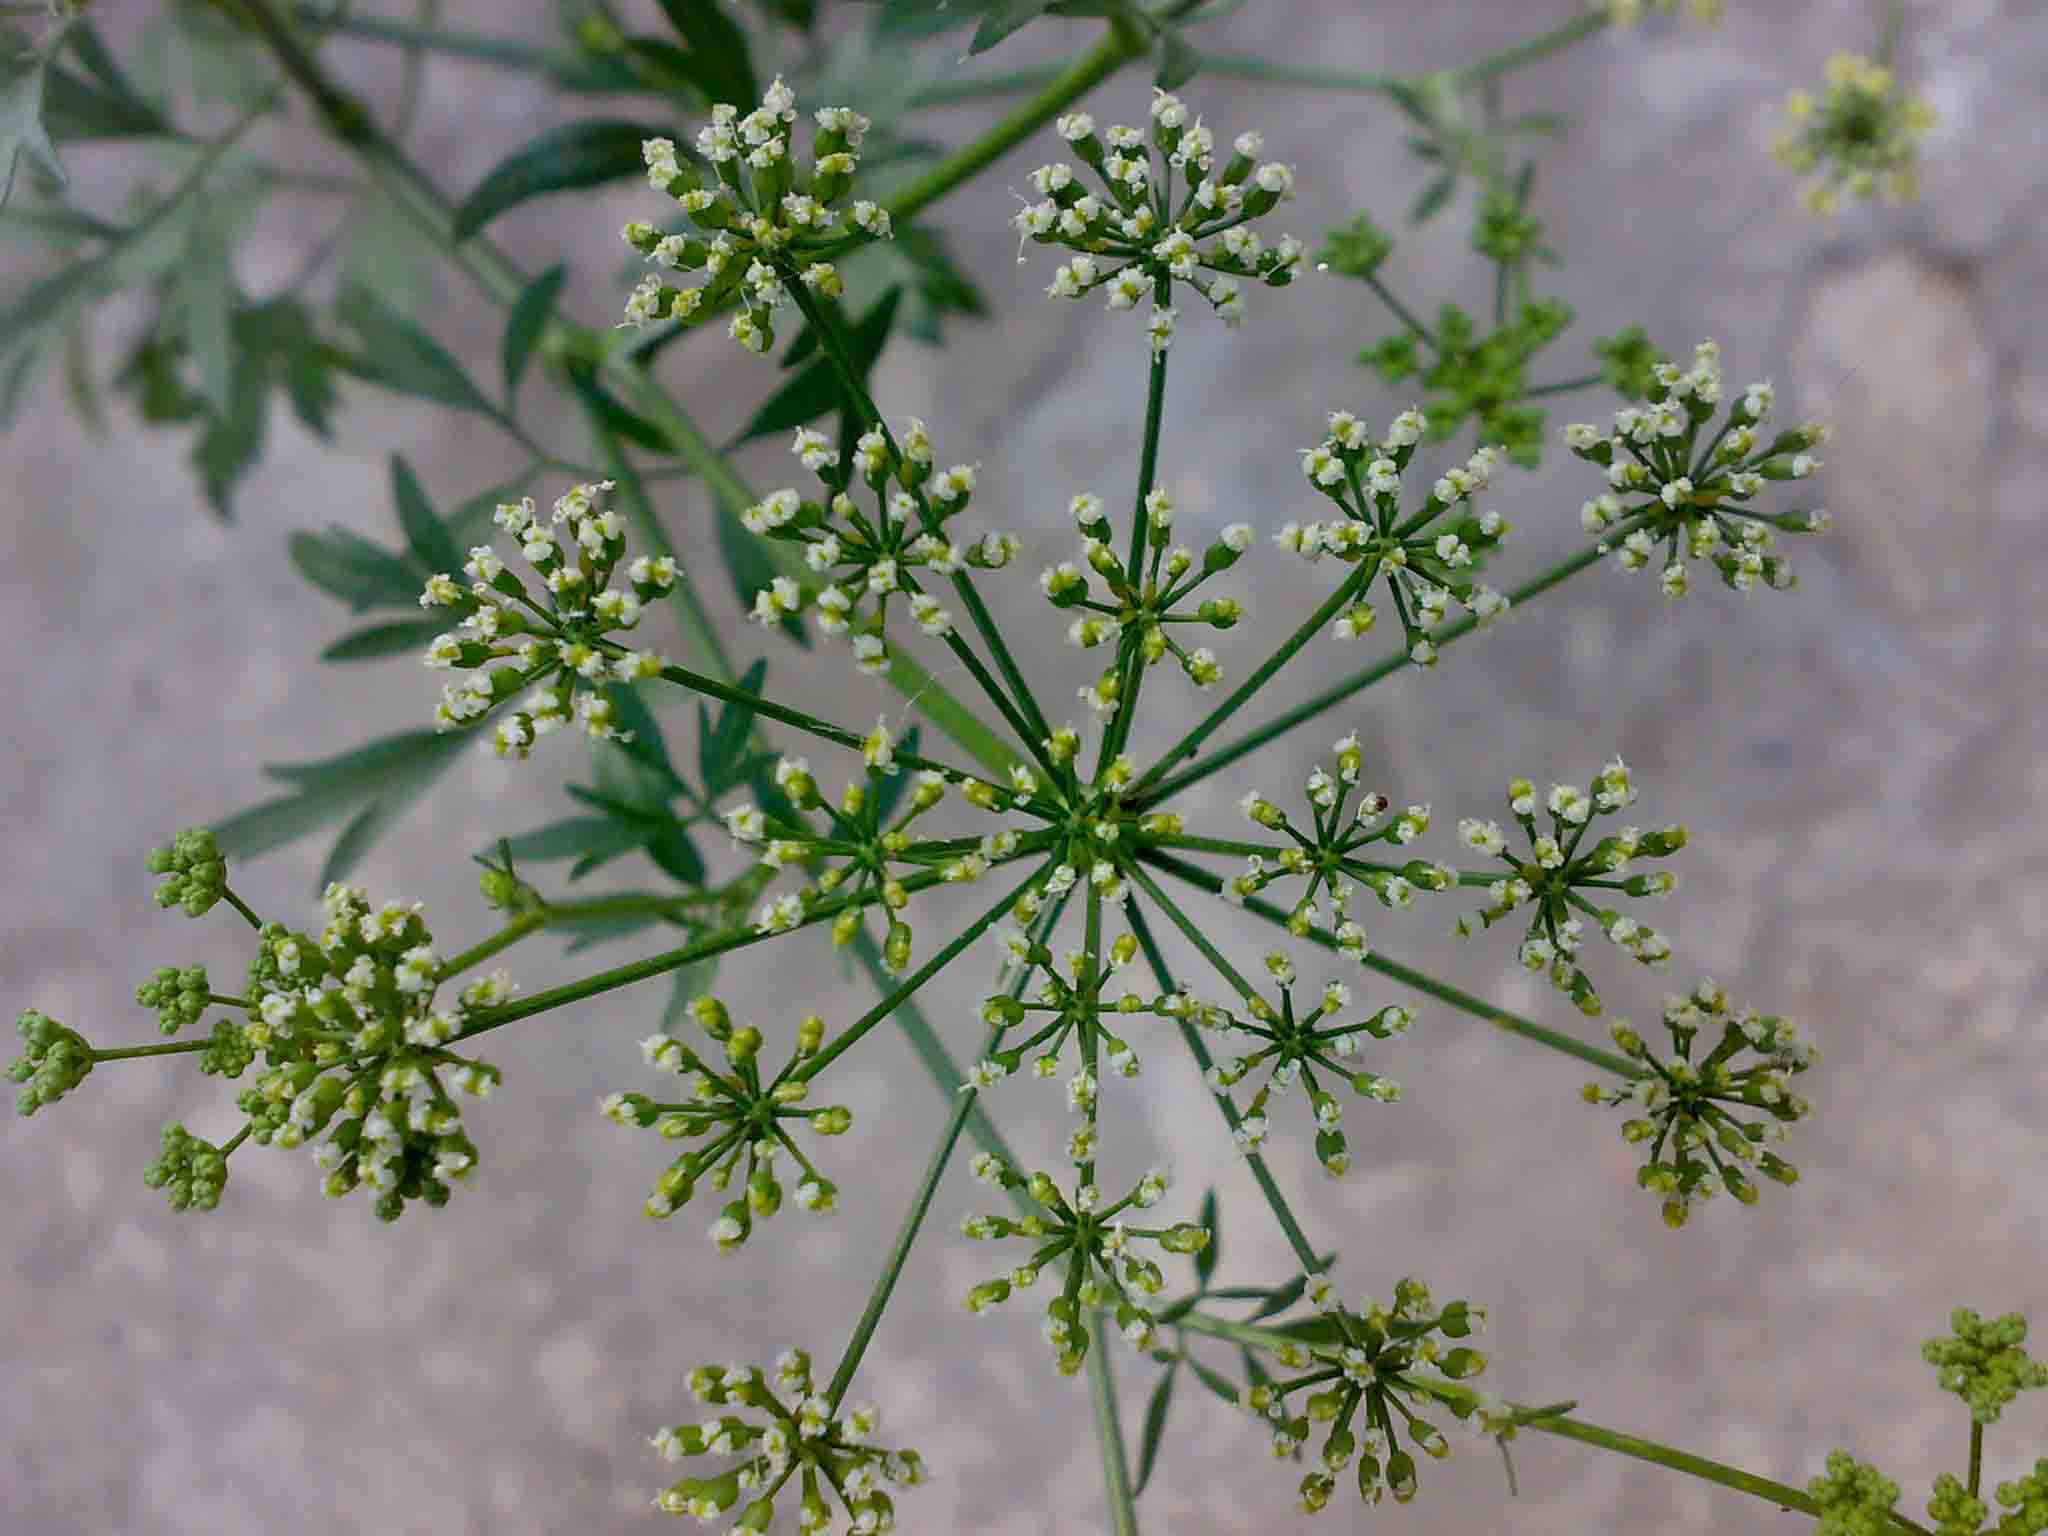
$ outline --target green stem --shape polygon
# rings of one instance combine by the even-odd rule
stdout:
[[[230,889],[223,884],[222,891],[222,898],[247,921],[251,928],[261,932],[262,922],[255,912]]]
[[[1278,1225],[1307,1273],[1316,1273],[1322,1265],[1260,1153],[1248,1154],[1247,1163]],[[1163,992],[1179,991],[1141,909],[1135,901],[1128,909],[1128,922]],[[1179,1031],[1207,1085],[1207,1075],[1215,1063],[1196,1026],[1183,1015],[1176,1019]],[[1234,1137],[1241,1119],[1231,1099],[1226,1094],[1211,1094]]]
[[[1403,76],[1370,73],[1339,68],[1281,63],[1260,57],[1202,52],[1199,56],[1201,73],[1206,76],[1250,80],[1275,85],[1287,85],[1329,90],[1380,93],[1397,93],[1408,83]]]
[[[544,925],[547,919],[542,910],[534,909],[518,915],[497,932],[443,963],[436,972],[436,982],[458,975],[503,951]]]
[[[959,934],[862,1017],[837,1036],[818,1053],[789,1074],[788,1081],[801,1082],[814,1078],[935,976],[1009,912],[1026,891],[1039,882],[1041,872],[1034,872]]]
[[[1117,20],[1096,44],[1080,55],[1032,97],[1019,105],[975,140],[897,190],[884,203],[894,218],[906,220],[1014,148],[1127,62],[1143,54],[1146,41],[1137,30]]]
[[[1202,762],[1164,780],[1143,797],[1140,807],[1157,804],[1251,753],[1277,737],[1314,718],[1387,677],[1411,665],[1405,651],[1396,651],[1383,660],[1254,730]],[[1518,607],[1600,561],[1602,550],[1595,544],[1508,593],[1511,605]],[[1440,649],[1478,628],[1478,619],[1469,615],[1433,630],[1430,636]],[[1615,539],[1604,539],[1600,542],[1611,547]]]
[[[1968,1472],[1968,1492],[1972,1498],[1978,1497],[1980,1492],[1983,1446],[1983,1424],[1973,1418],[1971,1425]]]
[[[248,998],[215,993],[208,993],[208,1004],[247,1009],[249,1005]]]
[[[619,85],[617,79],[595,72],[576,54],[545,49],[511,38],[462,29],[425,26],[377,16],[361,16],[298,0],[292,9],[299,18],[329,34],[352,36],[408,48],[435,51],[506,67],[547,74],[566,87],[588,89]]]
[[[1138,1536],[1138,1524],[1117,1403],[1103,1311],[1090,1308],[1088,1323],[1091,1341],[1087,1365],[1093,1411],[1102,1460],[1112,1526],[1115,1536]]]
[[[972,1086],[964,1086],[955,1096],[955,1106],[906,1213],[885,1263],[825,1393],[829,1413],[836,1411],[855,1374],[893,1293],[963,1129],[976,1113],[978,1093]],[[988,1049],[993,1049],[1001,1028],[991,1033]]]
[[[1581,15],[1553,30],[1490,55],[1474,64],[1451,72],[1456,83],[1468,86],[1498,78],[1570,46],[1597,33],[1610,24],[1610,14],[1603,6],[1600,10]]]
[[[1530,387],[1523,391],[1523,398],[1537,398],[1574,392],[1599,385],[1605,381],[1605,372],[1596,372],[1571,379]]]
[[[1374,952],[1360,962],[1366,967],[1517,1036],[1524,1038],[1631,1080],[1642,1075],[1641,1069],[1628,1059],[1493,1006],[1483,1000]],[[1140,859],[1213,895],[1222,889],[1222,879],[1196,866],[1156,851],[1141,852]],[[1253,897],[1245,902],[1242,909],[1284,928],[1289,915],[1278,906]],[[1338,947],[1334,936],[1320,929],[1311,929],[1309,940],[1332,951]],[[1151,883],[1135,868],[1132,876],[1146,886]],[[1205,938],[1196,940],[1198,947],[1208,946]]]
[[[1906,20],[1906,0],[1885,0],[1886,15],[1876,56],[1876,63],[1888,68],[1893,64]]]
[[[585,400],[589,422],[605,477],[614,481],[638,542],[649,556],[677,558],[676,580],[668,595],[685,637],[702,665],[723,678],[733,673],[729,660],[714,626],[710,624],[690,576],[653,505],[641,476],[630,460],[616,434],[602,421],[593,401]]]
[[[1434,336],[1426,325],[1392,291],[1376,273],[1367,273],[1363,276],[1367,285],[1400,322],[1416,335],[1423,343],[1434,350],[1436,346]]]
[[[1372,568],[1363,564],[1344,579],[1315,613],[1230,695],[1162,757],[1133,786],[1128,797],[1140,804],[1150,804],[1159,797],[1146,791],[1177,762],[1195,752],[1317,634],[1322,631],[1355,596],[1362,579]]]
[[[111,1049],[92,1049],[91,1056],[95,1063],[108,1061],[184,1054],[206,1050],[211,1042],[204,1039],[189,1040]]]

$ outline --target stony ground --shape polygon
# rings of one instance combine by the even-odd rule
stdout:
[[[1919,207],[1814,224],[1766,158],[1770,106],[1840,46],[1869,46],[1874,6],[1732,0],[1724,30],[1605,39],[1516,79],[1511,104],[1574,115],[1537,198],[1572,259],[1559,282],[1590,334],[1645,317],[1668,348],[1716,336],[1735,376],[1774,375],[1789,409],[1838,423],[1824,486],[1841,534],[1803,554],[1804,592],[1746,602],[1716,588],[1667,608],[1644,581],[1600,570],[1273,755],[1254,776],[1278,792],[1342,724],[1363,730],[1376,781],[1451,815],[1491,804],[1506,774],[1583,775],[1617,749],[1638,768],[1648,816],[1684,817],[1696,834],[1670,918],[1682,963],[1801,1020],[1826,1046],[1802,1188],[1665,1233],[1608,1118],[1577,1103],[1578,1067],[1438,1008],[1394,1055],[1407,1102],[1357,1120],[1357,1173],[1331,1186],[1284,1133],[1273,1162],[1352,1287],[1382,1290],[1405,1271],[1492,1304],[1497,1386],[1793,1481],[1851,1444],[1919,1488],[1962,1455],[1960,1411],[1934,1391],[1915,1349],[1955,1302],[2048,1313],[2041,1174],[2048,861],[2041,484],[2048,465],[2047,17],[2023,0],[1915,0],[1904,61],[1944,115]],[[685,1409],[680,1377],[696,1361],[839,1347],[942,1110],[894,1042],[862,1054],[839,1090],[858,1112],[844,1215],[799,1237],[785,1220],[738,1259],[717,1261],[689,1219],[652,1229],[637,1214],[658,1153],[590,1112],[600,1092],[631,1082],[656,999],[625,995],[504,1037],[505,1095],[475,1117],[487,1168],[451,1209],[381,1230],[360,1203],[324,1204],[302,1158],[240,1156],[225,1210],[177,1219],[138,1181],[164,1119],[226,1127],[219,1088],[188,1073],[107,1067],[74,1102],[0,1137],[0,1529],[19,1533],[646,1530],[659,1470],[642,1437]],[[1,990],[109,1038],[144,1026],[126,995],[141,971],[173,958],[239,965],[232,922],[183,927],[154,911],[138,854],[165,831],[256,799],[264,761],[322,755],[423,716],[431,688],[408,668],[312,669],[343,617],[288,570],[285,532],[332,521],[386,536],[385,454],[401,449],[449,503],[504,472],[490,429],[357,395],[338,452],[282,430],[233,531],[200,511],[175,445],[126,430],[90,438],[48,389],[8,440],[11,554],[0,571],[9,747]],[[1128,484],[1143,368],[1130,329],[1043,305],[1002,224],[1028,153],[944,209],[999,315],[947,353],[892,352],[878,393],[981,462],[995,516],[1051,554],[1072,489]],[[1099,1473],[1078,1386],[1055,1378],[1028,1315],[969,1323],[956,1304],[984,1258],[942,1230],[973,1198],[963,1175],[940,1193],[941,1230],[908,1271],[861,1383],[940,1475],[903,1510],[907,1529],[1011,1533],[1100,1530]],[[1291,452],[1337,404],[1380,418],[1404,404],[1348,361],[1387,325],[1366,296],[1333,280],[1255,302],[1241,338],[1193,319],[1176,351],[1167,477],[1196,529],[1303,514]],[[1764,1507],[1613,1458],[1546,1441],[1524,1446],[1513,1507],[1489,1452],[1430,1469],[1422,1501],[1372,1518],[1418,1531],[1775,1531]],[[1366,206],[1394,218],[1420,182],[1380,101],[1202,82],[1198,102],[1218,126],[1259,125],[1298,166],[1304,234]],[[1223,25],[1229,46],[1378,70],[1451,62],[1570,14],[1571,0],[1359,7],[1266,1]],[[483,931],[462,853],[558,812],[557,759],[518,773],[466,764],[363,871],[375,890],[427,898],[450,936]],[[1171,1159],[1188,1198],[1220,1185],[1230,1278],[1284,1275],[1286,1252],[1176,1053],[1159,1048],[1117,1133],[1119,1166]],[[1247,1425],[1188,1397],[1145,1510],[1148,1528],[1196,1535],[1285,1521],[1291,1481]],[[506,77],[437,65],[417,143],[453,186],[471,185],[543,108]],[[640,200],[628,192],[506,221],[523,257],[577,257],[576,311],[610,312],[611,230]],[[1519,526],[1511,569],[1533,572],[1573,547],[1586,472],[1561,454],[1496,497]],[[818,949],[727,970],[734,1003],[777,1023],[841,983]],[[1225,648],[1241,664],[1290,624],[1322,580],[1270,559],[1242,568],[1254,618]],[[710,341],[670,363],[683,399],[723,430],[764,384]],[[1451,219],[1396,254],[1395,287],[1479,296],[1481,277]],[[853,722],[893,702],[842,672],[779,661],[784,687]],[[1511,972],[1505,940],[1458,959],[1477,991],[1561,1023],[1562,1010]],[[265,908],[307,900],[318,853],[296,847],[239,877]],[[441,333],[488,357],[496,322],[451,280],[436,304]],[[258,288],[293,269],[308,231],[264,225],[243,276]],[[1431,966],[1451,962],[1440,916],[1380,925],[1388,950]],[[997,1103],[1025,1145],[1051,1146],[1053,1106],[1020,1085]],[[938,988],[932,1013],[965,1051],[980,974]],[[2035,1404],[1995,1441],[1999,1474],[2039,1450],[2048,1414]],[[1351,659],[1318,644],[1274,698],[1333,681]],[[685,542],[707,538],[703,494],[679,483],[666,509]],[[1190,812],[1227,824],[1241,775],[1207,783]],[[449,22],[509,27],[496,6],[447,5]],[[1614,992],[1648,1014],[1661,988],[1628,978]],[[390,58],[336,55],[381,90]],[[516,965],[531,982],[568,974],[539,950]],[[1129,1421],[1148,1374],[1120,1356]],[[1135,79],[1104,92],[1104,108],[1139,109]],[[1020,581],[1011,611],[1052,633]]]

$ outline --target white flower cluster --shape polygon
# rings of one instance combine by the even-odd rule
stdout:
[[[1699,344],[1691,370],[1659,363],[1644,403],[1617,411],[1610,434],[1583,422],[1566,427],[1565,441],[1578,456],[1605,469],[1610,489],[1582,506],[1581,523],[1628,570],[1644,569],[1662,552],[1661,587],[1667,598],[1683,597],[1689,588],[1688,559],[1711,559],[1728,587],[1746,594],[1759,584],[1784,590],[1797,583],[1788,561],[1774,552],[1775,533],[1818,534],[1831,525],[1825,510],[1766,513],[1749,504],[1772,482],[1805,480],[1822,466],[1811,451],[1827,440],[1827,428],[1812,422],[1768,438],[1759,430],[1774,408],[1774,387],[1767,381],[1752,383],[1729,407],[1722,425],[1711,437],[1703,436],[1724,397],[1719,348],[1710,340]]]
[[[1496,446],[1482,446],[1463,466],[1450,468],[1434,482],[1425,505],[1411,517],[1401,515],[1402,477],[1429,426],[1426,416],[1412,408],[1398,415],[1377,443],[1362,420],[1347,410],[1331,413],[1323,442],[1301,453],[1302,476],[1345,515],[1331,522],[1286,523],[1275,537],[1280,546],[1313,563],[1328,555],[1358,567],[1345,589],[1357,597],[1334,622],[1333,633],[1340,639],[1358,638],[1375,627],[1378,612],[1363,596],[1381,571],[1405,636],[1408,655],[1417,666],[1429,667],[1438,659],[1438,648],[1426,631],[1442,622],[1454,600],[1482,623],[1508,610],[1508,597],[1476,579],[1476,570],[1511,530],[1498,511],[1473,512],[1468,504],[1488,487],[1504,455]]]
[[[739,305],[729,332],[743,348],[760,353],[773,345],[773,314],[788,300],[792,280],[827,299],[843,292],[843,281],[830,256],[893,233],[888,211],[870,200],[856,200],[843,209],[870,120],[844,107],[817,110],[811,167],[807,175],[796,169],[792,130],[797,117],[793,92],[777,76],[757,109],[742,115],[736,105],[718,104],[696,140],[697,156],[711,168],[710,184],[668,138],[647,139],[642,150],[652,187],[676,200],[684,217],[675,229],[638,221],[625,225],[621,236],[650,262],[666,271],[703,271],[707,279],[695,287],[671,288],[657,272],[644,278],[627,302],[624,325],[638,327],[661,320],[697,323],[730,302]]]
[[[1528,843],[1526,855],[1510,851],[1505,831],[1493,821],[1469,817],[1458,824],[1461,841],[1471,850],[1504,861],[1509,874],[1494,879],[1490,872],[1464,877],[1467,883],[1484,883],[1491,905],[1459,920],[1454,931],[1464,938],[1524,907],[1534,909],[1519,954],[1526,969],[1545,976],[1589,1016],[1602,1012],[1602,1001],[1576,960],[1590,918],[1611,942],[1652,970],[1666,969],[1671,955],[1669,940],[1650,926],[1597,903],[1611,893],[1660,898],[1675,889],[1676,877],[1667,872],[1627,873],[1635,858],[1666,858],[1687,845],[1687,831],[1679,825],[1649,832],[1630,825],[1586,845],[1596,818],[1619,813],[1637,799],[1637,790],[1626,766],[1618,756],[1604,766],[1591,791],[1558,782],[1540,800],[1535,785],[1527,779],[1512,780],[1507,792],[1508,804]],[[1548,830],[1539,830],[1538,816],[1548,814]]]
[[[658,676],[668,663],[653,651],[630,649],[612,637],[637,627],[646,603],[673,587],[678,569],[672,557],[638,557],[625,566],[623,587],[608,585],[625,559],[624,519],[598,503],[612,481],[577,485],[555,502],[551,523],[538,517],[532,498],[497,506],[496,525],[520,543],[521,557],[541,580],[536,592],[486,544],[469,551],[466,586],[447,573],[431,576],[419,600],[422,608],[451,610],[460,616],[459,628],[435,638],[424,655],[427,667],[469,672],[462,683],[447,685],[434,715],[437,730],[473,727],[523,688],[534,690],[519,707],[501,716],[490,740],[498,756],[525,759],[537,740],[575,719],[593,739],[620,736],[604,685]]]
[[[331,1197],[365,1186],[378,1196],[377,1214],[390,1220],[413,1198],[445,1203],[451,1184],[465,1180],[475,1167],[476,1149],[464,1132],[452,1089],[485,1097],[499,1081],[496,1069],[451,1052],[477,1014],[509,1002],[517,990],[501,972],[467,984],[453,1002],[436,1003],[440,963],[417,904],[372,906],[359,888],[336,883],[325,892],[326,925],[317,937],[267,924],[251,977],[248,1043],[275,1063],[242,1097],[256,1140],[291,1147],[320,1139],[315,1155]]]
[[[870,1443],[880,1423],[880,1410],[869,1404],[843,1410],[816,1385],[809,1354],[792,1348],[778,1358],[771,1378],[751,1365],[704,1365],[691,1372],[688,1386],[698,1402],[725,1412],[701,1424],[674,1424],[652,1436],[651,1445],[668,1462],[699,1456],[744,1458],[725,1473],[681,1479],[659,1494],[654,1504],[665,1513],[708,1521],[739,1509],[737,1531],[766,1532],[775,1520],[775,1499],[795,1482],[797,1527],[804,1532],[823,1532],[835,1518],[828,1495],[841,1504],[851,1536],[876,1536],[895,1528],[894,1502],[886,1488],[917,1486],[927,1476],[920,1455],[912,1450],[885,1450]],[[754,1418],[733,1410],[753,1410]]]
[[[769,625],[811,610],[824,633],[849,638],[859,669],[875,675],[887,671],[890,655],[885,625],[892,600],[900,597],[920,633],[942,639],[953,633],[954,612],[919,582],[921,574],[957,583],[968,569],[997,570],[1011,563],[1021,546],[1011,535],[993,531],[961,544],[948,535],[946,526],[966,508],[977,486],[976,465],[935,468],[931,439],[924,422],[913,417],[898,440],[876,427],[856,439],[851,466],[842,466],[829,440],[812,428],[797,429],[790,451],[824,483],[825,500],[809,502],[794,488],[778,489],[741,513],[742,525],[757,536],[799,543],[816,585],[779,576],[757,594],[751,617]],[[852,493],[858,485],[872,495],[872,511],[861,508]]]
[[[1293,194],[1293,170],[1280,162],[1261,160],[1262,142],[1257,132],[1238,136],[1231,156],[1218,168],[1213,133],[1178,97],[1156,89],[1148,129],[1115,125],[1100,134],[1091,115],[1079,111],[1059,118],[1058,131],[1101,184],[1102,193],[1087,191],[1073,166],[1061,161],[1042,166],[1031,176],[1036,197],[1012,218],[1021,238],[1077,252],[1057,269],[1047,295],[1071,300],[1102,291],[1111,310],[1131,310],[1149,301],[1147,332],[1155,357],[1170,346],[1178,313],[1171,302],[1174,283],[1191,287],[1231,326],[1243,320],[1245,282],[1286,287],[1303,264],[1304,246],[1290,235],[1269,248],[1250,225]]]
[[[1221,631],[1234,627],[1244,612],[1238,600],[1226,597],[1189,601],[1204,583],[1229,568],[1249,549],[1255,535],[1249,523],[1229,523],[1200,557],[1187,547],[1168,543],[1177,508],[1170,491],[1156,484],[1146,495],[1136,515],[1143,517],[1148,540],[1136,570],[1118,552],[1103,498],[1088,492],[1072,496],[1067,511],[1083,537],[1080,562],[1063,561],[1040,572],[1040,590],[1053,607],[1077,611],[1067,630],[1068,642],[1085,651],[1110,646],[1116,657],[1095,683],[1078,690],[1081,698],[1099,719],[1113,716],[1122,694],[1126,659],[1133,650],[1143,666],[1154,666],[1170,655],[1197,689],[1207,689],[1222,679],[1222,665],[1209,647],[1185,645],[1176,637],[1173,626],[1198,624]],[[1102,581],[1107,592],[1098,597],[1090,582]]]

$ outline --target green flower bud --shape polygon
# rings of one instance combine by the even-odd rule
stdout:
[[[813,1113],[811,1120],[812,1129],[818,1134],[828,1136],[838,1136],[849,1130],[853,1122],[853,1113],[847,1106],[828,1106]]]

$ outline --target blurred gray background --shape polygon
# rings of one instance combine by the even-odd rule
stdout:
[[[1344,727],[1364,732],[1372,782],[1454,817],[1492,808],[1508,774],[1583,778],[1615,750],[1637,768],[1644,817],[1691,824],[1680,895],[1662,910],[1679,966],[1798,1021],[1825,1047],[1797,1187],[1665,1232],[1608,1113],[1578,1103],[1582,1068],[1438,1007],[1377,1058],[1407,1086],[1404,1104],[1352,1115],[1355,1173],[1324,1181],[1295,1117],[1278,1124],[1271,1161],[1350,1291],[1386,1292],[1403,1273],[1492,1306],[1493,1387],[1796,1482],[1844,1444],[1899,1475],[1916,1515],[1933,1472],[1962,1465],[1965,1420],[1916,1355],[1954,1303],[2048,1314],[2040,1029],[2048,988],[2048,719],[2042,712],[2048,305],[2048,15],[2024,0],[1915,0],[1901,63],[1941,111],[1918,206],[1813,221],[1767,155],[1775,104],[1838,48],[1874,45],[1874,5],[1729,0],[1727,25],[1609,36],[1514,77],[1509,106],[1572,114],[1535,199],[1570,262],[1556,282],[1581,316],[1539,377],[1579,372],[1589,337],[1641,319],[1669,351],[1718,338],[1733,384],[1773,376],[1786,413],[1835,423],[1822,490],[1839,533],[1796,547],[1804,590],[1745,601],[1704,580],[1681,606],[1603,567],[1452,652],[1435,677],[1402,676],[1191,798],[1190,820],[1221,830],[1250,783],[1281,795]],[[470,1116],[485,1165],[449,1209],[380,1228],[363,1201],[323,1202],[305,1155],[245,1150],[219,1213],[178,1218],[139,1182],[166,1118],[218,1136],[234,1124],[223,1087],[181,1066],[108,1065],[70,1102],[0,1133],[0,1529],[18,1533],[647,1530],[664,1471],[643,1437],[691,1410],[681,1379],[697,1361],[840,1349],[941,1117],[942,1103],[889,1032],[835,1075],[857,1126],[829,1151],[847,1193],[834,1221],[786,1215],[725,1261],[702,1238],[708,1208],[655,1227],[638,1214],[662,1144],[599,1120],[599,1094],[647,1082],[633,1043],[659,1014],[661,986],[535,1020],[491,1041],[506,1091]],[[48,383],[10,437],[0,705],[9,729],[0,975],[10,1010],[35,1004],[105,1042],[152,1037],[129,992],[152,965],[199,960],[238,975],[246,941],[228,916],[192,926],[157,913],[139,859],[150,842],[268,794],[261,763],[322,755],[426,718],[434,686],[409,663],[315,669],[347,618],[288,568],[286,533],[332,522],[391,539],[385,455],[402,450],[445,508],[519,465],[489,426],[352,388],[335,446],[283,422],[229,529],[200,508],[176,438],[85,432]],[[1128,488],[1144,393],[1138,328],[1041,301],[1050,258],[1015,267],[1008,195],[1051,145],[1027,147],[939,211],[996,312],[941,354],[898,343],[877,381],[886,409],[931,421],[943,455],[982,463],[981,517],[1026,536],[1022,573],[988,585],[1068,688],[1086,678],[1030,578],[1069,549],[1068,495]],[[956,1170],[856,1387],[937,1473],[901,1505],[903,1529],[1015,1534],[1104,1528],[1084,1385],[1054,1376],[1031,1308],[968,1319],[958,1298],[998,1257],[951,1231],[978,1191]],[[1408,402],[1351,361],[1390,322],[1360,287],[1331,277],[1253,298],[1240,336],[1189,313],[1175,350],[1164,467],[1190,533],[1314,514],[1293,459],[1338,405],[1380,421]],[[1333,1504],[1338,1528],[1696,1533],[1797,1527],[1758,1503],[1601,1453],[1525,1435],[1512,1505],[1491,1451],[1463,1449],[1406,1511]],[[1253,125],[1298,169],[1299,199],[1277,223],[1310,237],[1364,206],[1394,224],[1422,181],[1382,100],[1201,79],[1188,94],[1222,133]],[[1203,36],[1206,46],[1390,71],[1457,63],[1573,14],[1574,0],[1352,6],[1264,0]],[[425,898],[445,944],[486,932],[467,852],[565,812],[566,742],[519,770],[467,759],[361,871],[374,893]],[[1161,1038],[1138,1085],[1110,1087],[1108,1178],[1170,1160],[1180,1209],[1221,1188],[1225,1278],[1277,1281],[1291,1261],[1180,1052]],[[1185,1386],[1144,1520],[1151,1531],[1237,1533],[1286,1523],[1297,1472],[1271,1463],[1259,1430]],[[431,67],[416,151],[459,190],[556,114],[591,113],[514,77],[441,60]],[[623,188],[523,209],[498,231],[527,262],[574,261],[568,308],[588,321],[616,311],[617,227],[646,197]],[[1505,934],[1451,955],[1442,903],[1373,924],[1380,947],[1565,1028],[1570,1011],[1515,972]],[[1542,474],[1505,473],[1490,499],[1518,524],[1503,570],[1519,579],[1573,550],[1590,471],[1556,448]],[[727,966],[721,993],[783,1036],[807,1005],[853,1015],[822,944],[795,943]],[[1231,575],[1253,618],[1217,648],[1240,676],[1328,581],[1263,548]],[[717,433],[733,429],[774,377],[709,337],[671,353],[664,375]],[[1486,296],[1461,211],[1400,245],[1388,278],[1414,302]],[[777,647],[771,679],[849,724],[897,704],[828,651],[815,665]],[[235,881],[263,911],[309,913],[320,843],[245,868]],[[438,275],[429,312],[465,356],[495,360],[499,321],[456,276]],[[242,257],[252,290],[281,281],[325,225],[269,217]],[[1017,1082],[992,1107],[1023,1145],[1051,1154],[1059,1095]],[[931,990],[931,1014],[959,1052],[975,1049],[979,959]],[[1319,643],[1272,690],[1276,708],[1381,652]],[[1993,1478],[2040,1453],[2048,1411],[2027,1403],[1993,1434]],[[543,34],[544,6],[445,5],[448,23]],[[685,547],[706,548],[704,493],[672,481],[663,508]],[[388,101],[396,57],[336,46],[333,66]],[[1614,1011],[1654,1018],[1662,981],[1603,970]],[[1083,43],[1085,28],[1048,24],[996,55],[1001,66]],[[512,957],[530,987],[572,974],[551,940]],[[743,651],[757,650],[706,550],[699,577]],[[1152,1370],[1119,1349],[1126,1424],[1135,1429]],[[1092,103],[1104,119],[1141,113],[1146,84],[1133,74]],[[578,435],[533,379],[526,395],[551,442]],[[294,122],[267,142],[337,171]],[[1555,424],[1612,407],[1596,394],[1558,404]],[[770,485],[790,474],[772,446],[753,471]],[[941,119],[961,138],[988,108]]]

